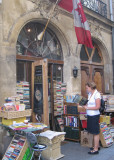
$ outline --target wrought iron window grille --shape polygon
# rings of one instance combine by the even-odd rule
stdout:
[[[107,18],[107,5],[103,2],[100,0],[81,0],[82,5],[98,13],[106,18]]]

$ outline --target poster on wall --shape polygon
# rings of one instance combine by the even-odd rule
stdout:
[[[36,66],[35,69],[35,73],[34,77],[35,75],[34,80],[34,112],[40,115],[43,114],[43,86],[42,81],[43,83],[42,78],[42,66]]]

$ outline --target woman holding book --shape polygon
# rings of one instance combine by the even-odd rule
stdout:
[[[86,90],[88,94],[88,101],[87,105],[83,106],[86,110],[87,114],[87,131],[91,134],[93,134],[94,144],[94,145],[91,149],[90,147],[90,152],[89,150],[88,154],[97,154],[100,152],[97,150],[101,149],[99,147],[99,137],[100,129],[99,124],[100,112],[99,112],[101,101],[101,96],[99,92],[98,92],[96,88],[96,84],[93,82],[88,82],[86,85]]]

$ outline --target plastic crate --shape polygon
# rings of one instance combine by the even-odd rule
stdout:
[[[8,125],[8,126],[13,124],[13,121],[16,121],[16,123],[24,122],[25,119],[26,121],[26,117],[20,117],[22,118],[18,118],[8,119],[2,118],[2,124],[4,125]]]
[[[100,123],[105,122],[106,124],[110,124],[111,120],[110,122],[110,116],[100,115]]]

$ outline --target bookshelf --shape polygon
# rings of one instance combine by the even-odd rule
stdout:
[[[61,82],[62,81],[57,81],[53,80],[54,88],[54,115],[55,127],[56,129],[54,130],[60,131],[64,131],[64,122],[62,117],[63,113],[64,106],[63,108],[64,101],[64,97],[66,93],[66,84]]]
[[[80,141],[80,131],[81,133],[80,124],[80,120],[77,107],[76,103],[70,103],[64,102],[64,112],[63,116],[64,120],[64,131],[66,132],[65,139],[70,140],[76,141]]]

